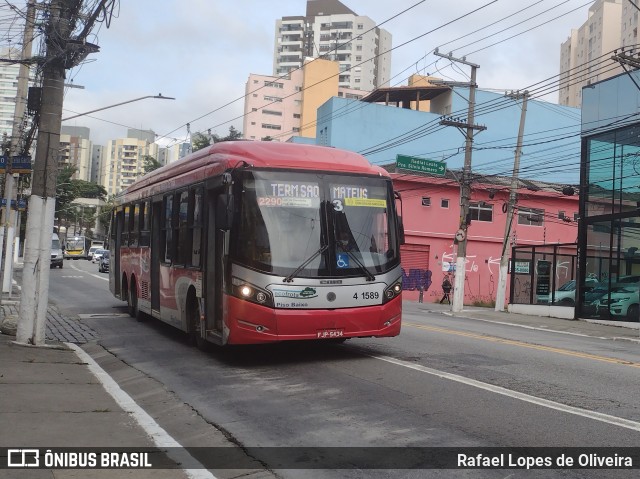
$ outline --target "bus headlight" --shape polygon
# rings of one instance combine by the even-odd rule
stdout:
[[[272,296],[270,292],[257,287],[239,278],[233,277],[232,280],[232,294],[239,298],[265,306],[272,306],[274,305]]]
[[[402,282],[400,277],[399,279],[386,288],[384,292],[384,302],[387,302],[400,295],[402,291]]]

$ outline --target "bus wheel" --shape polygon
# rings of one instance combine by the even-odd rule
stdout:
[[[142,320],[138,305],[138,301],[136,284],[135,280],[132,280],[130,290],[127,298],[129,315],[135,318],[139,321]]]
[[[186,312],[187,314],[189,333],[189,339],[191,344],[196,346],[199,350],[205,351],[209,351],[209,343],[201,336],[200,309],[199,302],[194,293],[190,293],[188,296],[187,308]]]

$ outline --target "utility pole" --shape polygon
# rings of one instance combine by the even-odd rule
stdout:
[[[27,240],[25,248],[22,293],[16,339],[18,343],[41,345],[45,343],[46,312],[48,304],[49,274],[50,256],[55,208],[55,197],[63,99],[65,70],[74,65],[69,65],[68,44],[76,22],[81,5],[81,0],[50,0],[50,16],[46,30],[46,51],[43,72],[42,98],[36,151],[32,177],[32,193],[29,200],[29,213],[26,227],[27,231]]]
[[[474,124],[475,93],[477,88],[476,75],[479,65],[467,62],[465,58],[459,59],[453,58],[451,54],[447,55],[440,54],[437,49],[433,54],[471,67],[471,82],[464,85],[469,87],[468,113],[466,121],[454,121],[450,119],[441,120],[440,124],[466,129],[465,136],[465,152],[463,172],[461,182],[460,217],[459,229],[454,237],[458,244],[453,296],[452,311],[457,312],[462,311],[464,301],[465,271],[467,243],[467,236],[469,207],[471,196],[471,166],[474,130],[483,131],[486,127]]]
[[[2,292],[7,291],[11,297],[13,270],[13,246],[15,234],[16,216],[11,209],[11,201],[15,199],[17,204],[17,196],[15,192],[15,180],[12,169],[14,156],[21,154],[28,155],[27,151],[20,147],[20,141],[23,131],[30,68],[26,61],[31,57],[35,16],[35,0],[29,0],[27,6],[26,22],[23,37],[23,46],[21,54],[21,62],[19,68],[15,110],[11,138],[6,154],[6,165],[4,193],[6,200],[6,205],[2,222],[3,228],[3,237],[0,241],[0,254],[3,258],[0,263],[0,279],[2,283]]]
[[[509,258],[510,256],[508,246],[510,242],[511,229],[517,197],[519,169],[527,107],[527,103],[529,95],[528,90],[521,93],[512,93],[506,95],[515,100],[522,99],[521,115],[516,148],[515,152],[513,172],[510,188],[510,194],[507,209],[507,215],[505,225],[505,234],[503,243],[496,297],[495,311],[504,311],[504,307],[506,296],[506,285],[507,279]]]

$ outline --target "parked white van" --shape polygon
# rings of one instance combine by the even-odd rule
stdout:
[[[51,260],[50,267],[52,268],[56,267],[63,268],[63,263],[64,257],[60,240],[57,234],[53,232],[52,236],[51,255]]]

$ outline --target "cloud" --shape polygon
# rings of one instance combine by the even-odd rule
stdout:
[[[246,81],[250,73],[271,74],[275,21],[282,16],[304,15],[306,8],[305,0],[244,0],[236,5],[206,0],[137,0],[133,2],[120,2],[120,10],[108,29],[102,23],[94,41],[100,45],[100,52],[91,56],[93,60],[70,72],[69,80],[86,88],[67,90],[63,117],[148,95],[161,94],[176,97],[175,101],[146,99],[73,120],[72,124],[91,127],[92,141],[97,144],[126,136],[127,127],[150,129],[178,140],[186,138],[186,123],[190,123],[192,132],[213,128],[217,134],[226,134],[230,125],[242,131],[243,100]],[[455,2],[425,2],[381,26],[392,34],[394,46],[409,42],[392,52],[392,75],[398,75],[391,84],[404,83],[411,73],[430,73],[465,81],[470,70],[463,65],[452,66],[445,58],[437,60],[431,53],[435,47],[445,44],[442,50],[479,64],[478,83],[481,89],[520,89],[558,74],[560,44],[566,40],[572,28],[577,28],[587,20],[587,7],[582,1],[496,2],[460,20],[456,18],[488,4],[492,0],[467,0]],[[390,3],[384,0],[342,0],[349,8],[380,23],[418,2],[412,0]],[[485,40],[480,38],[523,20],[524,24]],[[511,18],[465,38],[448,43],[512,14]],[[510,40],[504,40],[509,36],[545,22],[543,26]],[[553,18],[580,6],[579,10],[558,19]],[[482,47],[500,41],[497,45],[472,53]],[[541,12],[555,5],[561,6],[545,14]],[[416,40],[410,40],[434,30]]]

